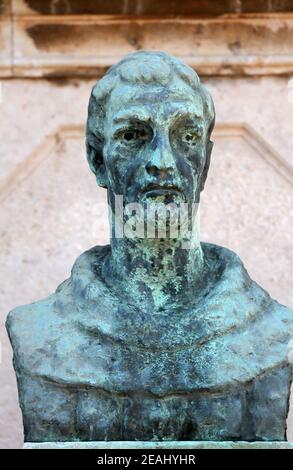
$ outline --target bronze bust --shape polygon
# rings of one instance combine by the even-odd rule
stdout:
[[[14,310],[8,315],[7,326],[13,350],[26,441],[163,440],[285,440],[292,370],[287,360],[287,344],[293,333],[293,312],[271,299],[268,293],[252,281],[237,255],[224,247],[203,243],[187,246],[193,235],[159,237],[157,221],[154,236],[118,236],[114,222],[110,246],[95,246],[81,255],[74,264],[71,275],[48,298]],[[160,52],[138,52],[128,56],[112,67],[94,87],[90,98],[86,138],[88,162],[99,184],[107,189],[111,221],[117,216],[116,196],[123,196],[123,207],[167,205],[198,204],[208,172],[212,147],[211,136],[215,118],[213,100],[194,71],[174,57]],[[122,221],[122,225],[130,218],[132,208]]]

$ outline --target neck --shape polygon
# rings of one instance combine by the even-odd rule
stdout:
[[[200,242],[196,247],[191,249],[183,248],[181,239],[147,239],[112,238],[110,255],[105,261],[103,277],[113,288],[122,292],[134,302],[140,305],[158,309],[175,304],[182,299],[188,298],[188,293],[194,294],[202,274],[204,262]]]

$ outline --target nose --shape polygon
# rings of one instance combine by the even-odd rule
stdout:
[[[147,163],[145,167],[148,174],[152,176],[161,177],[166,177],[172,175],[176,167],[176,164],[169,144],[168,140],[158,139],[156,146],[151,155],[150,159]]]

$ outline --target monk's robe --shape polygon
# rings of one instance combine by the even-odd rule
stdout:
[[[17,376],[20,403],[23,415],[25,441],[122,440],[285,440],[286,425],[292,370],[287,360],[287,345],[293,334],[293,312],[270,298],[268,293],[251,280],[238,256],[225,248],[203,243],[202,247],[206,264],[211,268],[203,290],[194,296],[194,302],[174,308],[144,311],[108,287],[101,275],[101,266],[110,246],[92,248],[80,256],[73,267],[71,277],[60,285],[54,293],[44,300],[14,309],[8,316],[7,327],[14,353],[14,365]]]

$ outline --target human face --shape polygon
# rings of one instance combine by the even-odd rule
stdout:
[[[123,195],[125,203],[137,202],[144,203],[165,202],[163,203],[198,202],[201,186],[201,182],[206,162],[207,124],[204,117],[201,95],[182,82],[176,89],[172,89],[155,85],[120,85],[113,90],[109,99],[106,112],[104,158],[108,180],[107,184],[110,195]]]

